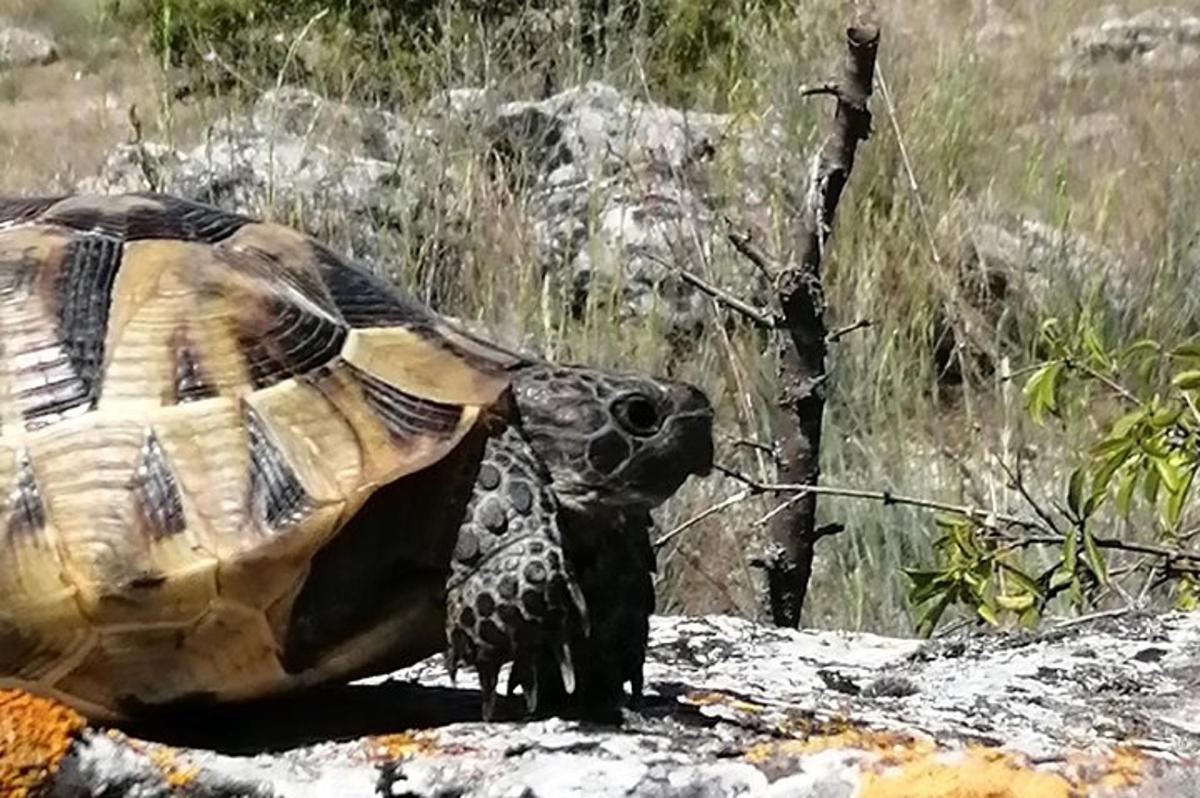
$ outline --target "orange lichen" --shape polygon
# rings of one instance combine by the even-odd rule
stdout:
[[[972,748],[953,755],[928,753],[916,756],[900,764],[887,765],[879,763],[865,769],[858,793],[859,798],[910,798],[919,794],[923,798],[1069,798],[1077,794],[1067,780],[1058,774],[1036,770],[1012,754],[994,749]]]
[[[67,754],[74,739],[87,723],[77,712],[57,702],[18,690],[0,689],[0,794],[12,798],[26,798],[56,772],[63,757]]]
[[[1135,786],[1142,781],[1146,764],[1145,754],[1135,746],[1123,745],[1102,753],[1073,753],[1066,758],[1066,770],[1074,783],[1091,788],[1116,789]]]
[[[706,692],[689,692],[684,700],[691,705],[700,707],[720,704],[741,711],[755,713],[763,711],[766,707],[762,705],[735,698],[726,694],[714,691]]]
[[[181,757],[178,751],[167,746],[155,746],[148,751],[149,758],[162,773],[167,784],[174,788],[183,788],[193,783],[199,774],[200,770],[199,766]]]
[[[368,757],[373,761],[392,761],[421,754],[431,753],[437,749],[437,736],[431,732],[418,731],[368,737],[365,741]]]
[[[758,765],[777,757],[796,756],[837,749],[854,749],[875,754],[883,764],[897,764],[921,755],[932,754],[937,748],[932,740],[907,733],[887,731],[872,731],[831,722],[823,729],[801,739],[766,743],[750,748],[744,755],[747,760]]]

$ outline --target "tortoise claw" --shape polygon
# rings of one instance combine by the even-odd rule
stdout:
[[[493,720],[496,700],[496,691],[498,679],[499,665],[493,662],[481,662],[476,665],[478,671],[482,698],[481,703],[481,713],[483,721],[488,722]]]

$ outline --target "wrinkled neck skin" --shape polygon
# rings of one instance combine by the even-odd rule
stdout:
[[[608,509],[603,513],[578,509],[564,504],[559,511],[560,526],[567,546],[579,554],[590,554],[612,544],[618,539],[637,544],[644,540],[646,548],[650,546],[650,534],[655,525],[648,509],[642,508]]]

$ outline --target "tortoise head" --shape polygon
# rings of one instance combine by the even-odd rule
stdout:
[[[556,494],[563,505],[581,512],[603,509],[647,511],[663,502],[692,474],[706,475],[713,463],[712,407],[704,392],[687,383],[582,367],[538,364],[524,367],[514,374],[513,391],[523,429],[551,475]]]

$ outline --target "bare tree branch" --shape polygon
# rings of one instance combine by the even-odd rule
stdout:
[[[835,343],[847,335],[859,330],[874,326],[874,321],[869,319],[860,319],[850,324],[830,331],[826,338],[826,343]]]
[[[681,268],[678,273],[684,281],[711,297],[719,303],[742,315],[763,329],[773,330],[779,326],[779,320],[768,310],[758,308],[709,283],[697,275]]]
[[[886,491],[827,485],[780,483],[764,483],[718,465],[716,470],[742,483],[745,489],[700,514],[705,518],[755,496],[766,494],[795,494],[784,500],[783,505],[794,503],[797,495],[818,495],[874,501],[886,505],[906,506],[958,515],[969,519],[980,527],[998,533],[996,540],[1001,540],[1015,548],[1037,545],[1062,545],[1065,535],[1046,526],[1042,520],[965,505]],[[1166,560],[1173,567],[1191,572],[1200,569],[1200,553],[1179,548],[1112,538],[1095,536],[1093,540],[1099,548],[1148,555]],[[1012,529],[1022,529],[1032,534],[1016,537],[1012,533]],[[826,530],[821,536],[831,534]]]
[[[813,162],[806,203],[795,223],[795,245],[787,266],[776,276],[776,290],[789,345],[784,345],[780,367],[780,415],[778,424],[782,462],[779,479],[786,483],[813,485],[819,482],[819,458],[824,409],[827,329],[824,320],[824,299],[819,277],[825,245],[830,235],[840,199],[853,167],[858,145],[871,135],[871,115],[867,104],[871,95],[880,32],[874,25],[848,27],[842,74],[829,91],[838,98],[832,129]],[[779,626],[798,627],[811,573],[817,535],[816,518],[816,492],[810,489],[771,519],[769,548],[764,558],[767,577],[767,601],[771,619]]]

